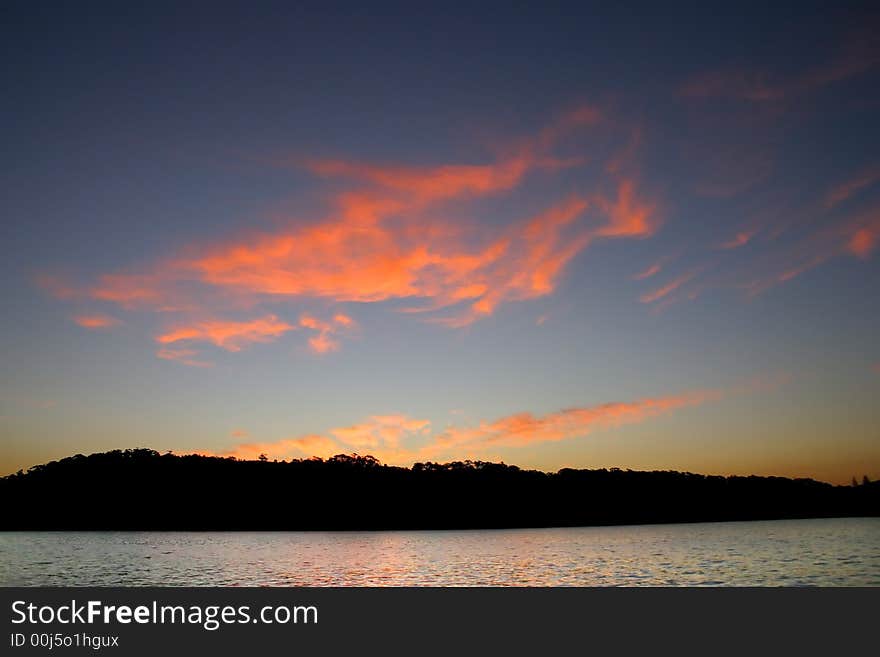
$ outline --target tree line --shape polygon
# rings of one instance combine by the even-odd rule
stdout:
[[[540,527],[880,515],[880,482],[865,482],[858,486],[837,486],[809,479],[750,476],[710,476],[686,472],[564,468],[553,474],[500,463],[469,461],[415,463],[411,468],[384,465],[371,456],[341,454],[328,459],[254,460],[161,453],[148,449],[133,449],[67,457],[0,479],[0,530],[344,530]]]

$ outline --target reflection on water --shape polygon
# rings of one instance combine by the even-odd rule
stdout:
[[[0,532],[0,585],[141,585],[211,586],[218,585],[390,586],[719,585],[880,585],[880,518],[781,521],[579,528],[462,531],[201,533],[173,532]]]

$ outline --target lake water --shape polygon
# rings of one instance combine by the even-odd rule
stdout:
[[[792,585],[880,585],[880,518],[859,518],[607,527],[458,531],[321,532],[0,532],[0,585],[251,586],[463,586],[748,585],[769,586]]]

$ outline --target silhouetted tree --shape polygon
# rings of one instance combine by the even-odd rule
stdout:
[[[593,525],[815,517],[880,515],[880,484],[864,478],[859,486],[836,486],[807,479],[772,477],[722,477],[670,471],[647,472],[617,469],[578,470],[565,468],[551,474],[500,463],[467,460],[448,463],[416,463],[411,469],[384,465],[371,455],[340,454],[325,460],[314,458],[270,462],[264,453],[255,460],[160,453],[147,448],[68,457],[0,478],[0,530],[51,529],[227,530],[248,529],[391,529]]]

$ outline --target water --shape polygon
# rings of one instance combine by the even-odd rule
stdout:
[[[342,532],[20,532],[0,533],[0,585],[251,586],[464,586],[747,585],[770,586],[799,585],[880,585],[880,518],[859,518],[609,527],[457,531]]]

